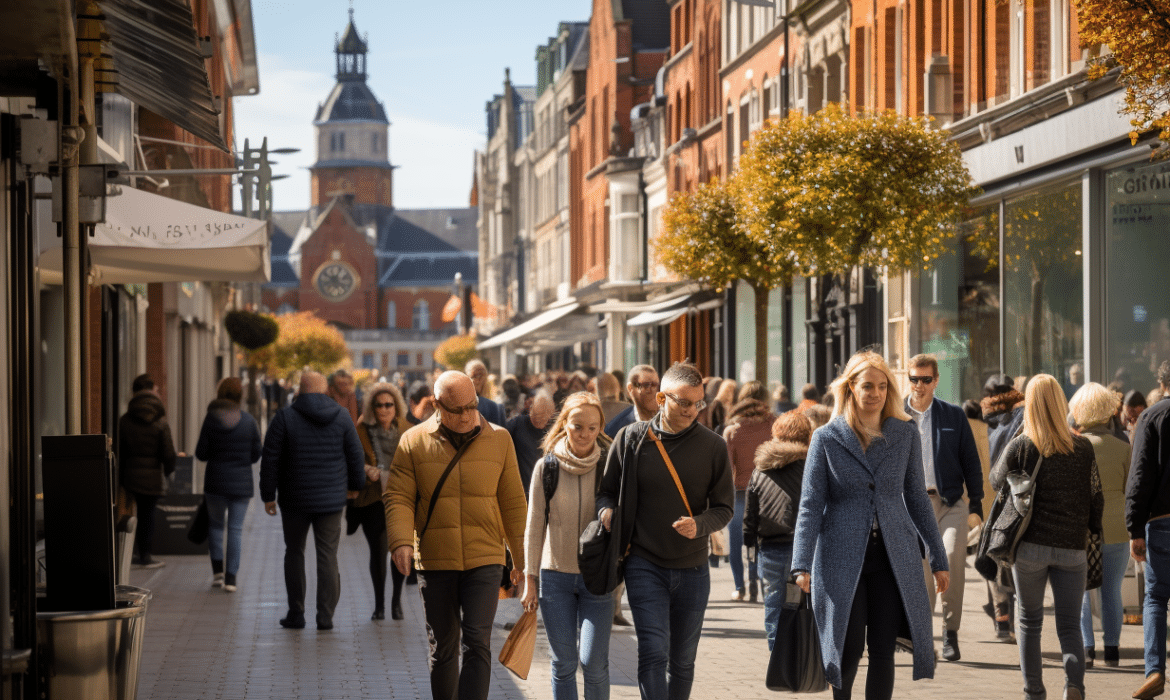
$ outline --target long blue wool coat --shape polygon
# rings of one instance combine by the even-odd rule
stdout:
[[[814,432],[806,462],[795,536],[792,569],[812,572],[812,602],[819,632],[827,679],[834,687],[841,687],[841,659],[847,628],[873,519],[877,518],[899,589],[914,648],[914,679],[933,677],[935,665],[930,608],[922,571],[919,538],[927,545],[932,571],[948,570],[947,558],[925,487],[919,435],[913,423],[887,417],[883,425],[883,438],[872,440],[868,450],[863,450],[859,439],[842,416]]]

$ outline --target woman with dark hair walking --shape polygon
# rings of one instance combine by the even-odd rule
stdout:
[[[228,593],[237,590],[237,577],[242,555],[242,536],[243,524],[250,501],[254,495],[253,465],[262,456],[259,430],[252,416],[241,409],[242,385],[240,378],[228,377],[219,382],[216,400],[210,403],[200,433],[195,452],[197,458],[207,463],[204,480],[204,498],[208,512],[209,550],[213,574],[213,587],[223,587]],[[225,514],[227,535],[225,556]]]
[[[379,383],[367,390],[357,430],[365,455],[367,483],[347,511],[347,533],[352,534],[360,527],[370,547],[369,568],[375,593],[375,608],[370,619],[381,620],[385,618],[385,586],[388,563],[388,546],[385,508],[382,497],[388,471],[401,436],[410,426],[402,396],[393,384]],[[404,615],[401,605],[401,591],[405,577],[393,566],[392,570],[393,586],[391,613],[393,619],[402,620]]]

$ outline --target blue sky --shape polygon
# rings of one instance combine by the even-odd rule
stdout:
[[[587,21],[592,6],[588,0],[510,0],[504,3],[473,0],[354,0],[355,24],[369,44],[368,83],[384,105],[390,121],[391,160],[396,166],[394,188],[395,205],[402,208],[467,207],[473,173],[473,153],[487,141],[483,105],[502,89],[505,68],[510,66],[513,81],[517,86],[535,83],[535,49],[555,33],[559,21]],[[299,147],[299,154],[274,156],[274,173],[290,176],[274,184],[274,208],[279,211],[308,208],[310,201],[308,166],[315,160],[312,119],[334,84],[334,40],[348,22],[349,0],[252,0],[261,94],[235,98],[236,147],[241,148],[246,137],[254,148],[267,135],[270,148]]]

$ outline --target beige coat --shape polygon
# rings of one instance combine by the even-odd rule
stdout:
[[[967,417],[974,436],[977,449],[980,459],[984,484],[984,496],[982,502],[982,519],[986,519],[995,500],[997,492],[991,486],[989,476],[991,470],[988,425],[983,420]]]
[[[1106,424],[1083,429],[1082,434],[1092,444],[1100,478],[1104,502],[1102,520],[1104,544],[1128,542],[1130,538],[1125,526],[1125,494],[1131,458],[1131,445],[1113,435]]]
[[[516,568],[523,570],[525,562],[523,545],[527,505],[511,437],[505,429],[492,425],[481,416],[481,431],[450,474],[438,498],[433,517],[419,545],[418,559],[424,570],[469,570],[480,566],[505,564],[505,539]],[[423,529],[436,484],[456,451],[442,435],[437,415],[407,431],[402,437],[393,460],[387,489],[383,497],[387,512],[389,550],[415,545],[415,531]]]

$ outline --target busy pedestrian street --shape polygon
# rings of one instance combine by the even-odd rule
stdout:
[[[404,621],[370,621],[374,601],[367,570],[368,550],[360,534],[343,538],[338,554],[343,588],[331,631],[282,629],[277,622],[287,610],[282,569],[284,549],[279,518],[267,516],[254,502],[245,522],[244,557],[236,593],[213,587],[211,569],[206,557],[167,555],[162,569],[131,571],[131,583],[151,590],[138,693],[141,700],[415,699],[430,698],[427,664],[427,638],[418,586],[407,586],[403,595]],[[761,604],[729,601],[733,587],[729,565],[711,568],[711,594],[699,647],[693,698],[700,700],[744,700],[797,696],[766,690],[763,681],[769,657],[763,631]],[[911,681],[910,655],[898,653],[895,698],[904,699],[994,700],[1019,697],[1021,684],[1017,646],[996,641],[991,622],[980,608],[986,599],[984,580],[968,568],[960,662],[939,661],[934,680]],[[1141,626],[1122,627],[1120,667],[1106,668],[1099,663],[1086,673],[1086,698],[1099,699],[1126,698],[1143,681]],[[494,661],[491,700],[545,699],[551,696],[548,645],[540,628],[530,675],[525,682]],[[632,627],[613,627],[610,649],[611,698],[638,698],[636,639]],[[1056,634],[1048,600],[1044,628],[1045,679],[1051,697],[1059,697],[1062,678]],[[493,630],[492,651],[496,657],[507,635],[505,624],[516,620],[521,612],[518,599],[500,601]],[[313,599],[315,587],[311,565],[308,601]],[[863,683],[866,662],[863,658],[857,685]],[[936,646],[941,643],[935,614]],[[632,617],[627,604],[622,614]]]

